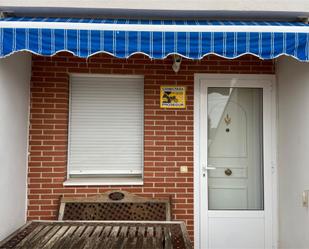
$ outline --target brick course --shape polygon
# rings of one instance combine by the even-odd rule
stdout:
[[[61,53],[52,57],[32,56],[31,105],[29,151],[30,149],[28,176],[28,219],[52,220],[57,219],[60,196],[88,196],[96,194],[112,189],[123,189],[143,196],[154,197],[172,196],[172,215],[175,220],[185,220],[189,233],[193,239],[193,95],[194,73],[231,73],[274,74],[274,61],[263,61],[252,56],[243,56],[234,60],[228,60],[210,55],[199,61],[183,60],[178,74],[174,73],[171,68],[172,62],[171,57],[164,60],[152,60],[142,55],[135,55],[128,59],[119,59],[103,54],[94,56],[86,60],[79,58],[67,53]],[[144,123],[145,131],[144,137],[145,139],[144,186],[98,186],[64,187],[62,183],[66,178],[68,119],[69,73],[120,74],[131,74],[144,75],[145,119]],[[187,108],[183,110],[168,110],[160,109],[159,100],[160,85],[178,85],[187,86]],[[189,172],[185,174],[178,172],[181,165],[188,166]]]

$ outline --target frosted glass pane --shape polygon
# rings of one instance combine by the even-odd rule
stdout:
[[[263,210],[263,106],[263,90],[256,88],[232,88],[212,87],[208,89],[208,149],[208,166],[213,169],[208,170],[208,200],[210,210]]]

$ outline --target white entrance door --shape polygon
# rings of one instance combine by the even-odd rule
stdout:
[[[200,95],[199,109],[200,124],[199,128],[200,146],[199,155],[200,179],[199,183],[200,189],[200,242],[201,248],[218,249],[257,249],[272,248],[272,170],[271,165],[272,157],[271,134],[271,89],[272,77],[266,76],[207,75],[198,79]]]

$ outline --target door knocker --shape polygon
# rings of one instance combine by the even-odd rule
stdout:
[[[232,170],[228,168],[229,169],[227,169],[224,171],[226,176],[231,176],[232,174]]]
[[[229,115],[228,113],[224,119],[226,126],[229,126],[231,122],[231,117]],[[230,132],[230,129],[228,128],[226,128],[226,132]]]

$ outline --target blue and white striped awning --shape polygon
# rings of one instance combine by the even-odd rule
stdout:
[[[231,59],[246,54],[252,54],[264,59],[272,59],[282,55],[286,55],[294,57],[301,61],[309,61],[309,25],[303,23],[281,22],[204,21],[140,20],[106,19],[76,19],[54,18],[24,18],[8,18],[0,19],[0,58],[7,56],[18,51],[29,51],[35,54],[50,56],[62,51],[68,51],[77,56],[85,58],[98,53],[104,52],[120,58],[127,58],[136,53],[142,53],[147,55],[151,58],[162,59],[171,54],[177,54],[190,59],[200,59],[209,54],[214,54]]]

